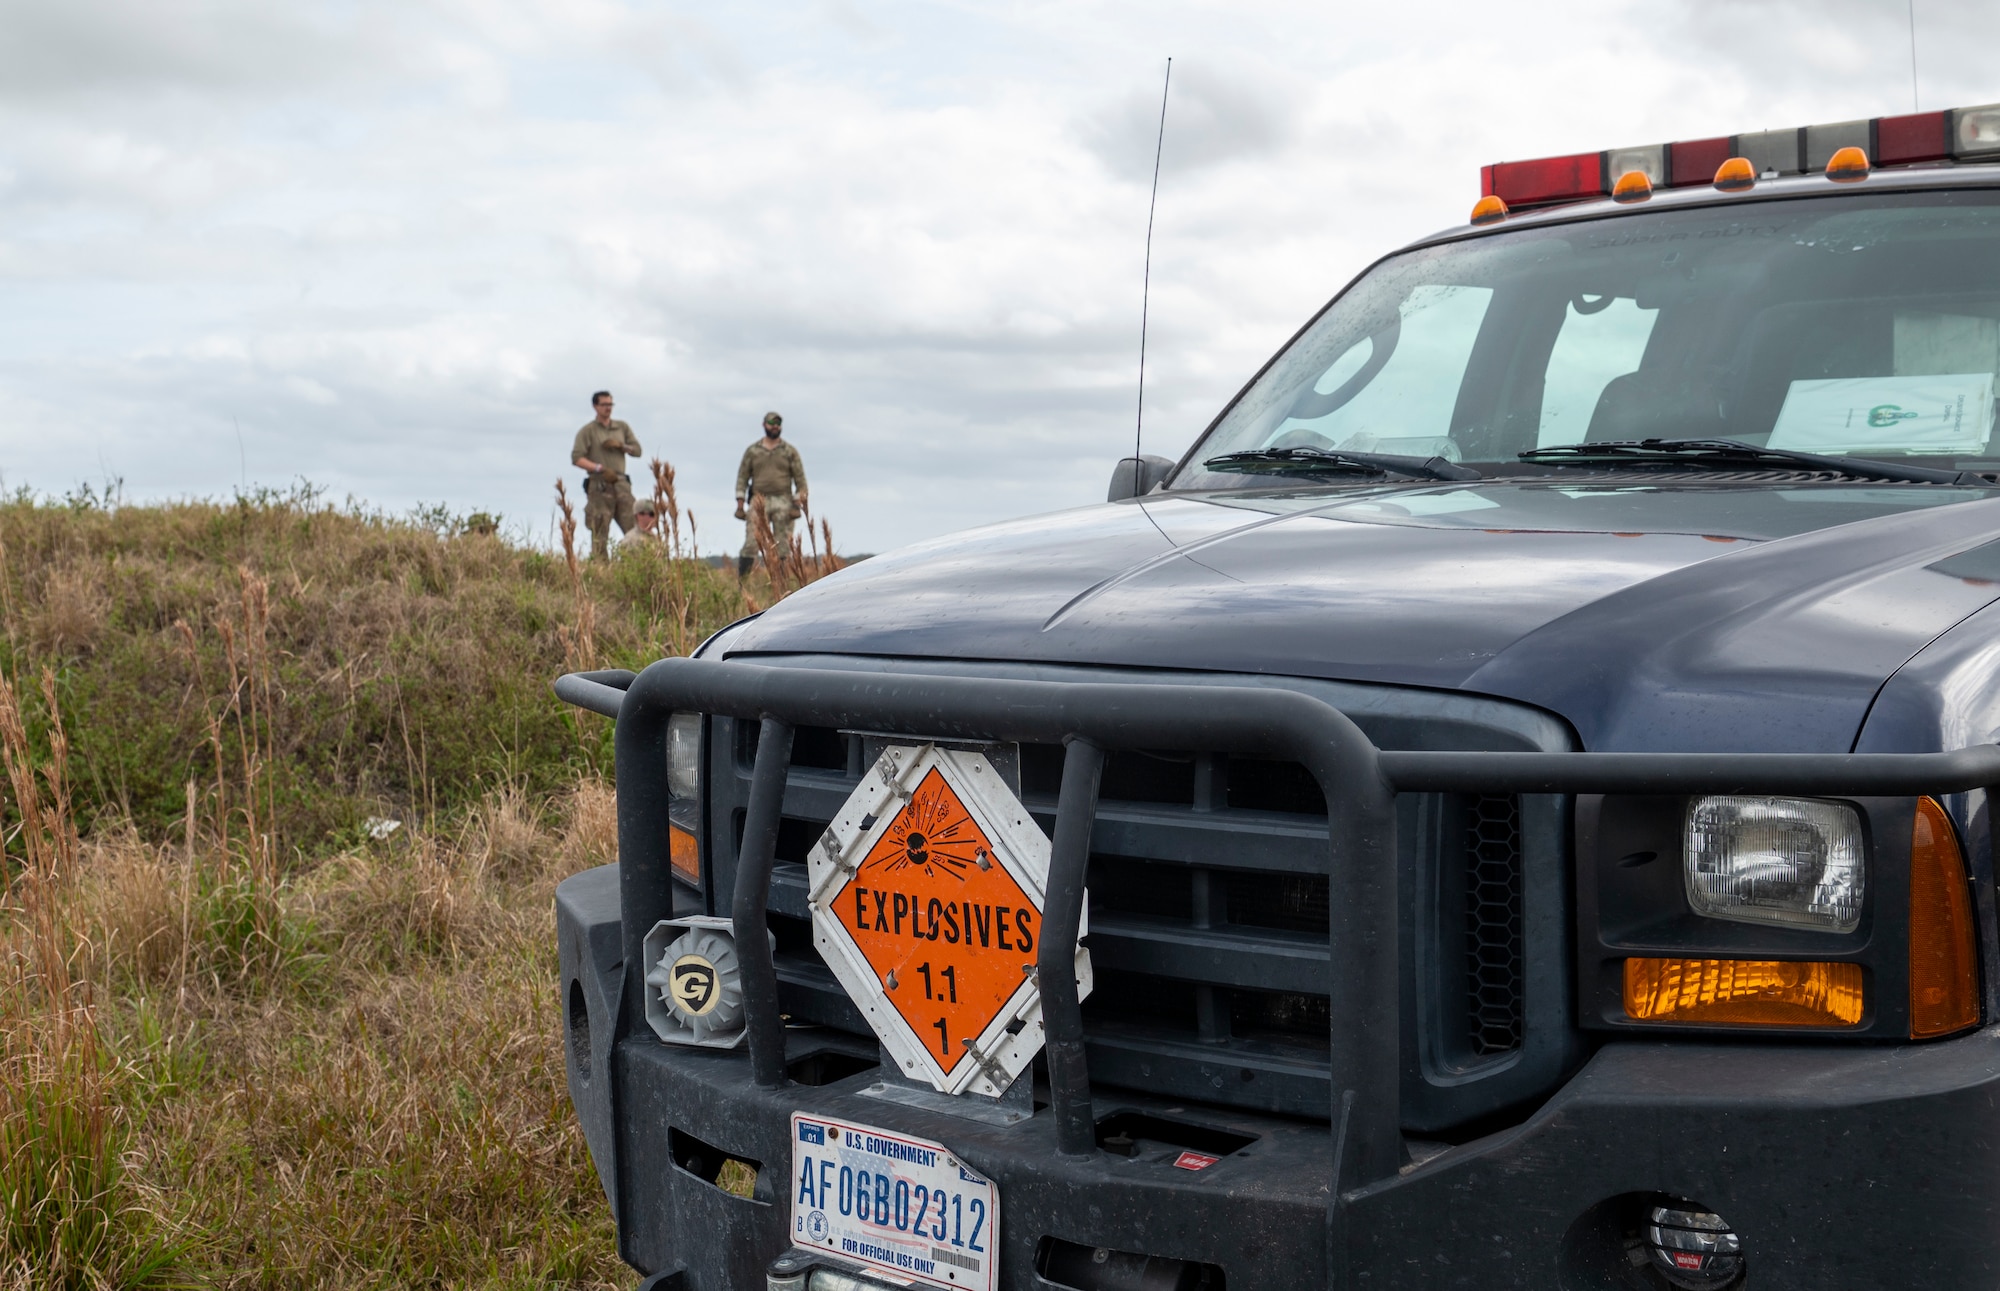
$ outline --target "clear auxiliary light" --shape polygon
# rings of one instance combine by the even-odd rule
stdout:
[[[1865,851],[1858,812],[1845,804],[1804,799],[1744,796],[1710,796],[1696,799],[1689,805],[1684,828],[1684,875],[1688,901],[1696,913],[1717,919],[1848,932],[1858,927],[1865,890]]]
[[[702,718],[700,713],[674,713],[669,720],[666,736],[669,793],[672,800],[695,802],[699,796]]]
[[[1671,1286],[1697,1291],[1734,1284],[1744,1268],[1741,1239],[1720,1216],[1694,1203],[1678,1202],[1651,1208],[1646,1233],[1653,1264]]]

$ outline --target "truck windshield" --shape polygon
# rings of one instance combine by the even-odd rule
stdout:
[[[1176,488],[1271,487],[1272,477],[1203,469],[1202,463],[1227,453],[1297,447],[1501,465],[1536,447],[1640,439],[1719,439],[1802,452],[1927,462],[1969,471],[2000,466],[1994,434],[1996,380],[2000,380],[2000,194],[1953,192],[1857,194],[1632,214],[1492,235],[1412,251],[1385,260],[1326,308],[1216,422],[1173,483]]]

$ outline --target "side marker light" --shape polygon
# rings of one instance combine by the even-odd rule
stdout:
[[[1753,187],[1757,177],[1754,166],[1748,159],[1738,156],[1733,156],[1723,162],[1717,170],[1713,181],[1716,188],[1725,191],[1742,191]]]
[[[1826,166],[1825,174],[1828,179],[1838,182],[1851,182],[1866,179],[1870,172],[1870,163],[1866,154],[1860,147],[1846,146],[1836,151]]]
[[[702,870],[699,844],[695,835],[677,825],[669,824],[669,864],[675,874],[692,885],[701,886]]]
[[[1697,1025],[1850,1027],[1860,1024],[1863,1012],[1863,971],[1858,964],[1843,962],[1803,962],[1667,958],[1631,958],[1624,962],[1623,999],[1626,1015],[1636,1021]]]
[[[1614,184],[1611,196],[1615,202],[1631,202],[1642,201],[1650,197],[1653,190],[1652,181],[1643,170],[1631,170],[1621,175]]]
[[[1496,195],[1489,194],[1479,199],[1472,210],[1470,222],[1475,225],[1482,225],[1495,222],[1507,216],[1508,208],[1504,200]]]
[[[1913,826],[1910,862],[1909,996],[1912,1038],[1930,1038],[1962,1030],[1979,1022],[1978,975],[1971,898],[1963,859],[1949,815],[1933,798],[1920,798]]]

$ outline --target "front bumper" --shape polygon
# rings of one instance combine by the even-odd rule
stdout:
[[[1182,1106],[1131,1094],[1098,1099],[1098,1112],[1149,1111],[1256,1137],[1254,1143],[1195,1173],[1159,1157],[1061,1156],[1047,1115],[1004,1128],[863,1096],[874,1070],[821,1086],[757,1087],[747,1055],[670,1047],[643,1035],[572,1052],[571,1089],[601,1168],[614,1159],[623,1255],[643,1272],[678,1273],[681,1291],[762,1288],[768,1262],[790,1249],[790,1114],[801,1109],[945,1142],[999,1186],[1002,1287],[1051,1287],[1035,1270],[1044,1238],[1217,1266],[1237,1288],[1329,1286],[1599,1288],[1650,1287],[1630,1258],[1641,1208],[1658,1194],[1694,1198],[1727,1217],[1741,1237],[1759,1289],[1916,1286],[1990,1288],[2000,1282],[2000,1027],[1951,1041],[1898,1048],[1611,1043],[1525,1124],[1444,1152],[1347,1195],[1330,1224],[1331,1132],[1324,1126]],[[558,901],[564,979],[609,1017],[618,977],[593,949],[616,924],[615,866],[569,879]],[[754,1197],[736,1196],[676,1164],[673,1135],[760,1163]],[[787,1031],[787,1060],[794,1064],[840,1039],[813,1027]]]
[[[558,691],[618,718],[621,865],[572,878],[558,896],[572,1095],[619,1220],[622,1255],[684,1288],[761,1286],[768,1261],[789,1249],[789,1114],[801,1109],[945,1142],[1000,1187],[1002,1286],[1045,1287],[1036,1262],[1046,1240],[1214,1265],[1236,1286],[1653,1287],[1632,1244],[1644,1209],[1661,1194],[1692,1199],[1728,1217],[1762,1286],[1993,1285],[2000,1255],[1999,1031],[1921,1046],[1611,1043],[1523,1124],[1411,1164],[1396,1114],[1397,1002],[1393,854],[1393,794],[1400,790],[1824,792],[1833,784],[1882,792],[1941,791],[2000,783],[2000,748],[1927,755],[1758,756],[1381,752],[1336,711],[1302,697],[1136,685],[1073,686],[831,674],[676,659],[621,687],[568,677]],[[1007,739],[1075,739],[1079,746],[1178,747],[1178,736],[1293,757],[1313,771],[1331,807],[1332,1126],[1165,1105],[1089,1084],[1073,992],[1061,1017],[1053,961],[1041,965],[1048,1030],[1048,1110],[1008,1129],[862,1096],[875,1073],[801,1084],[793,1069],[816,1045],[848,1043],[780,1020],[768,955],[759,950],[791,722]],[[764,721],[733,898],[749,1023],[748,1045],[733,1053],[689,1052],[656,1043],[638,1018],[636,940],[665,911],[663,723],[675,708]],[[1198,1174],[1094,1150],[1093,1119],[1128,1109],[1175,1115],[1256,1140]],[[1048,928],[1059,900],[1079,903],[1095,789],[1072,795],[1067,772],[1057,818]],[[760,1163],[756,1194],[738,1198],[683,1165],[687,1143]]]

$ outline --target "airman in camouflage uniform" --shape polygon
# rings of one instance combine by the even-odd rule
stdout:
[[[619,549],[636,548],[659,544],[663,538],[657,524],[657,504],[651,496],[638,497],[635,506],[635,528],[623,536],[619,544]]]
[[[614,403],[609,391],[600,391],[593,395],[594,418],[578,431],[573,442],[572,462],[587,472],[584,487],[586,496],[585,523],[592,536],[591,560],[607,559],[609,548],[609,526],[615,518],[622,534],[632,530],[635,523],[635,501],[626,467],[626,459],[644,452],[628,424],[610,417]]]
[[[746,448],[739,466],[736,484],[736,518],[749,519],[747,502],[751,492],[762,498],[775,545],[780,551],[789,547],[795,518],[808,510],[808,487],[802,460],[796,448],[782,440],[782,417],[776,411],[767,413],[763,423],[764,437]],[[745,576],[758,553],[753,523],[746,527],[746,540],[738,558],[738,578]]]

